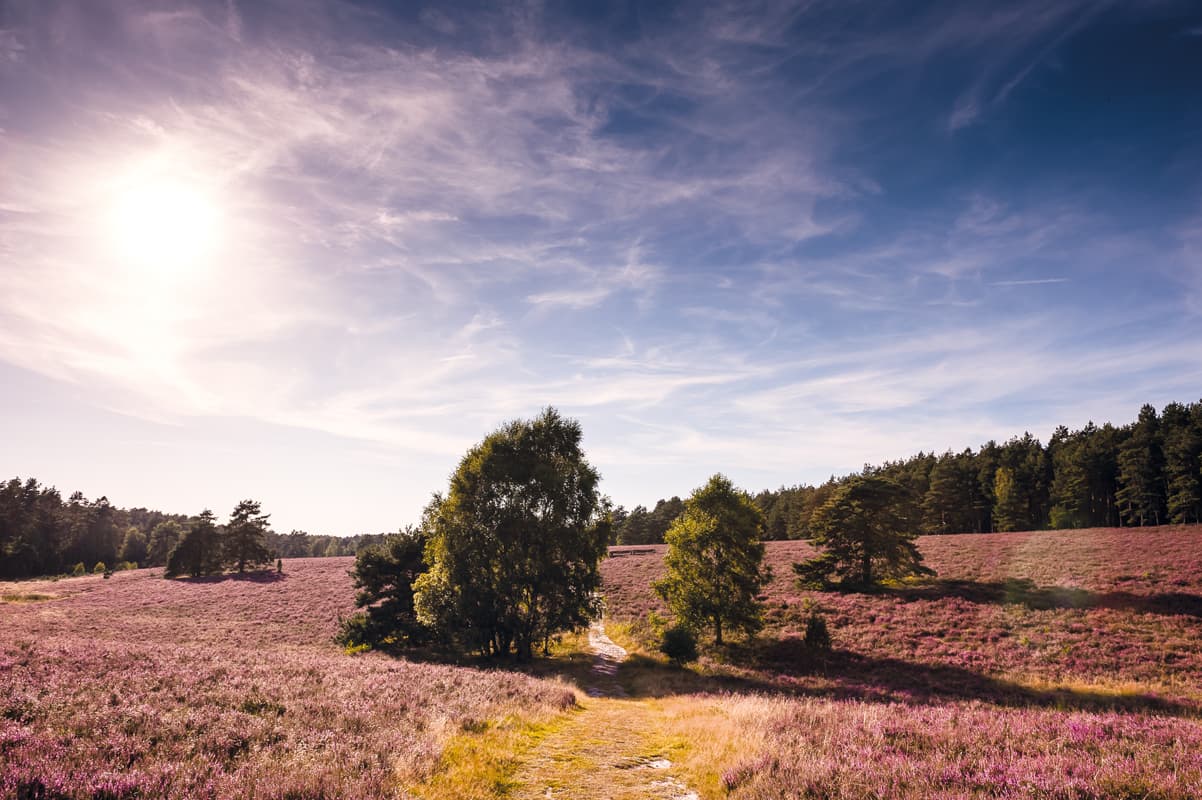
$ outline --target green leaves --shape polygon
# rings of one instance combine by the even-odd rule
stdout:
[[[755,599],[771,574],[762,566],[764,521],[761,513],[748,494],[735,488],[728,478],[718,474],[693,493],[665,535],[668,546],[667,576],[654,586],[681,622],[693,628],[713,627],[716,643],[721,644],[724,630],[738,630],[752,635],[762,627],[760,603]]]
[[[597,611],[596,592],[600,585],[599,563],[605,552],[609,531],[598,489],[599,476],[583,457],[580,425],[549,408],[533,420],[508,422],[466,453],[451,480],[447,495],[433,498],[423,524],[430,538],[425,554],[429,570],[414,583],[416,609],[420,619],[440,629],[466,647],[502,656],[515,649],[519,658],[530,658],[535,644],[546,642],[553,634],[584,626]]]

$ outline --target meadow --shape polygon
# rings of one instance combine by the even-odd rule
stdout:
[[[704,656],[698,672],[740,693],[729,698],[725,736],[755,742],[739,764],[726,766],[723,781],[736,797],[911,798],[925,797],[1189,798],[1202,796],[1202,530],[1184,527],[922,537],[918,545],[938,579],[866,593],[806,592],[795,587],[791,564],[812,554],[802,542],[767,543],[767,557],[775,576],[765,593],[767,628],[755,642]],[[663,546],[651,553],[610,559],[605,564],[608,618],[626,622],[632,638],[650,652],[655,615],[667,613],[649,585],[662,573]],[[834,649],[828,654],[811,654],[800,642],[806,620],[815,611],[827,618]]]
[[[535,719],[557,713],[575,703],[575,691],[565,684],[509,672],[409,662],[371,653],[348,656],[332,642],[340,618],[352,612],[354,592],[348,574],[353,558],[286,560],[283,575],[165,581],[157,568],[69,579],[0,584],[0,725],[0,796],[14,798],[286,798],[293,800],[396,797],[400,787],[422,782],[433,771],[448,740],[487,721],[514,715]]]
[[[767,628],[757,639],[706,651],[688,670],[670,667],[655,653],[654,634],[662,607],[650,585],[663,571],[663,547],[604,561],[607,627],[634,655],[619,671],[620,697],[588,698],[589,661],[572,637],[527,671],[411,661],[376,653],[347,654],[332,641],[340,620],[354,609],[348,558],[285,560],[283,574],[167,581],[158,569],[0,585],[0,796],[18,798],[207,798],[686,797],[671,786],[687,786],[701,798],[1022,798],[1187,800],[1202,794],[1202,531],[1193,527],[925,537],[918,542],[937,579],[863,594],[799,591],[789,567],[811,551],[799,541],[766,545],[775,577],[764,593]],[[834,649],[815,653],[800,642],[807,620],[816,611],[827,619]],[[649,785],[630,766],[660,756],[672,759],[669,777]],[[670,787],[650,795],[624,785]]]

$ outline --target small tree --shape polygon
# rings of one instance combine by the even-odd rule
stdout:
[[[934,575],[933,571],[922,565],[922,557],[914,543],[916,533],[912,532],[911,523],[900,514],[907,490],[896,482],[876,476],[856,476],[843,483],[824,504],[817,509],[811,519],[809,542],[824,552],[807,561],[793,566],[804,585],[826,585],[834,574],[843,585],[869,586],[881,579],[894,579],[914,575]]]
[[[682,625],[676,625],[664,631],[659,650],[679,667],[691,662],[697,660],[698,654],[696,637],[692,630]]]
[[[165,577],[174,577],[186,574],[196,577],[220,572],[223,565],[221,540],[213,513],[206,509],[195,518],[169,555],[164,573]]]
[[[764,549],[761,539],[764,528],[763,516],[748,494],[735,488],[729,479],[719,474],[712,477],[706,485],[697,489],[685,503],[683,511],[672,524],[665,536],[668,547],[666,577],[654,586],[683,624],[695,628],[713,628],[716,644],[722,645],[724,631],[735,629],[752,635],[762,627],[761,604],[755,599],[771,574],[762,564]]]
[[[261,566],[269,563],[271,554],[265,545],[269,516],[261,514],[261,504],[252,500],[242,500],[235,508],[226,527],[223,546],[225,561],[227,565],[234,567],[242,574],[248,566],[253,567]]]
[[[430,629],[418,620],[414,604],[413,584],[426,568],[424,557],[427,537],[421,529],[411,528],[386,538],[384,542],[366,547],[359,551],[351,574],[357,589],[356,605],[365,610],[349,619],[340,634],[341,644],[352,645],[420,644],[430,637]]]

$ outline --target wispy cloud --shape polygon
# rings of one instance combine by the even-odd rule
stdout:
[[[1040,285],[1066,283],[1068,278],[1044,278],[1042,279],[1008,280],[991,282],[990,285],[1007,287]]]
[[[1164,211],[1155,221],[1132,213],[1111,162],[1069,173],[1073,160],[1032,164],[1009,149],[946,134],[1006,114],[1107,4],[942,5],[903,17],[820,3],[720,4],[588,24],[537,4],[461,13],[452,5],[405,11],[337,0],[164,2],[149,6],[18,3],[0,34],[0,360],[76,388],[91,405],[182,428],[203,420],[236,419],[319,432],[411,465],[445,464],[496,423],[552,403],[584,419],[592,450],[620,500],[651,501],[723,468],[758,486],[807,479],[921,448],[961,447],[1023,428],[1127,413],[1124,406],[1197,385],[1199,358],[1182,335],[1197,318],[1197,209]],[[115,199],[142,174],[189,185],[220,209],[220,235],[187,271],[133,266],[114,249],[106,225]],[[1147,287],[1160,294],[1137,314],[1120,298]],[[438,474],[405,496],[411,507],[442,479]],[[997,291],[1059,283],[1071,291]],[[1120,364],[1140,378],[1113,381]]]

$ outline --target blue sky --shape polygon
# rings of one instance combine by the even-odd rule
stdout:
[[[278,529],[344,534],[394,529],[414,520],[469,446],[502,422],[552,405],[583,423],[586,447],[609,495],[627,507],[690,491],[718,470],[750,490],[811,481],[916,452],[962,448],[1029,430],[1045,440],[1056,424],[1132,420],[1140,404],[1199,399],[1202,376],[1202,8],[1194,2],[575,4],[381,4],[311,0],[200,3],[7,0],[0,16],[0,470],[131,505],[224,514],[245,496],[261,500]]]

